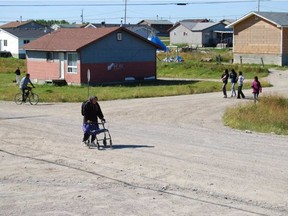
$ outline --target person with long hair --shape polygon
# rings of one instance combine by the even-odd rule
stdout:
[[[262,92],[262,87],[260,81],[259,82],[257,75],[256,77],[255,75],[254,80],[251,85],[253,91],[252,91],[254,99],[255,104],[258,99],[259,93]]]
[[[229,76],[228,69],[225,69],[223,74],[221,75],[221,79],[223,84],[222,85],[222,91],[225,99],[226,97],[227,99],[226,85],[227,85]]]

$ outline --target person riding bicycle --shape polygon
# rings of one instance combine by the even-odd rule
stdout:
[[[28,84],[30,83],[34,89],[35,87],[31,81],[30,78],[30,74],[27,73],[26,76],[21,79],[20,84],[19,86],[22,92],[22,100],[24,103],[25,99],[25,90],[29,89],[28,88]]]
[[[83,105],[83,127],[84,135],[82,141],[83,144],[85,144],[88,140],[90,136],[91,135],[91,144],[94,145],[95,145],[96,134],[91,134],[90,133],[91,130],[99,130],[98,119],[99,117],[103,123],[104,122],[105,122],[104,116],[101,110],[100,106],[97,101],[98,101],[98,98],[95,96],[91,96],[87,102]]]

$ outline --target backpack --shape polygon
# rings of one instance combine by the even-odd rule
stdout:
[[[82,116],[85,116],[85,107],[87,103],[89,100],[85,100],[87,101],[82,102],[81,108],[81,112]]]

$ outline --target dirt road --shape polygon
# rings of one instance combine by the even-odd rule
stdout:
[[[139,215],[216,216],[260,216],[269,215],[273,216],[288,215],[288,137],[270,134],[248,133],[224,127],[221,119],[225,108],[240,103],[250,102],[249,98],[242,101],[232,98],[224,99],[220,92],[197,95],[127,100],[120,100],[99,102],[108,122],[114,148],[89,149],[79,144],[82,138],[80,108],[80,103],[47,104],[43,103],[33,106],[27,104],[19,106],[11,102],[0,102],[0,215],[39,215],[44,216],[51,215],[123,215],[128,216]],[[269,77],[274,87],[264,89],[264,93],[277,93],[288,96],[288,72],[274,72]],[[252,99],[251,89],[243,92]]]

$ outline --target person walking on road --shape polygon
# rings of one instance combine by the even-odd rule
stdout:
[[[229,75],[231,82],[231,97],[236,96],[235,86],[237,82],[237,74],[234,69],[232,69],[230,75]]]
[[[244,77],[241,71],[239,71],[238,82],[238,90],[237,99],[238,99],[242,98],[240,97],[245,98],[245,96],[243,92],[242,91],[243,84],[244,80]]]
[[[96,133],[92,135],[90,134],[91,129],[92,130],[99,130],[98,119],[98,118],[101,119],[102,122],[105,122],[104,116],[101,110],[100,106],[97,101],[98,101],[98,98],[95,96],[91,96],[88,101],[83,104],[82,105],[83,125],[83,129],[84,135],[81,143],[83,144],[87,144],[86,143],[91,135],[91,139],[91,144],[95,146]]]
[[[251,85],[253,91],[252,91],[254,99],[254,102],[255,104],[258,99],[259,93],[262,92],[262,87],[260,81],[259,82],[257,75],[256,77],[255,75],[254,80]]]
[[[225,69],[223,74],[221,75],[222,85],[222,91],[225,99],[226,98],[227,98],[226,86],[228,82],[229,74],[228,69]]]

